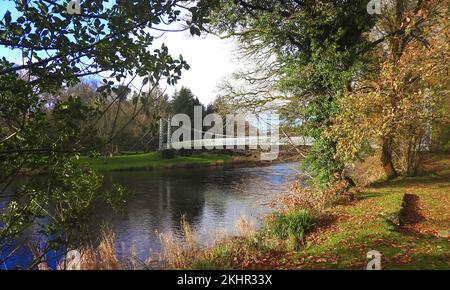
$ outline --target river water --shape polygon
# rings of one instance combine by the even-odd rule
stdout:
[[[97,232],[100,225],[107,224],[116,234],[119,256],[122,248],[129,249],[134,246],[139,258],[143,260],[150,255],[155,256],[161,252],[161,244],[159,234],[171,232],[180,237],[182,236],[180,228],[181,220],[183,215],[192,227],[202,245],[207,246],[219,235],[234,235],[238,234],[236,223],[243,218],[257,229],[260,225],[264,217],[274,209],[270,205],[277,195],[287,190],[294,180],[300,177],[299,163],[283,163],[267,166],[246,168],[242,167],[223,167],[169,170],[163,171],[123,171],[106,173],[104,180],[106,188],[114,183],[122,184],[132,191],[133,195],[128,203],[124,214],[118,214],[107,208],[101,206],[96,209],[93,220],[94,228]],[[31,257],[29,251],[22,249],[5,265],[0,265],[0,269],[6,267],[10,268],[15,265],[25,266]]]

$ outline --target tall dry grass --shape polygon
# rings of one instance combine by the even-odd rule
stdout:
[[[80,256],[79,261],[68,261],[64,259],[61,261],[58,267],[59,270],[64,270],[68,269],[68,265],[73,265],[75,269],[86,270],[130,270],[147,269],[151,266],[153,261],[150,258],[145,261],[140,261],[138,257],[135,245],[133,244],[129,250],[127,251],[124,244],[121,245],[123,258],[120,258],[117,253],[117,243],[115,234],[108,228],[103,228],[101,232],[99,245],[95,246],[86,247],[79,250]]]
[[[254,234],[255,232],[255,224],[254,220],[250,220],[245,216],[240,216],[236,222],[235,225],[236,231],[238,236],[247,237],[248,237]]]
[[[185,216],[183,215],[181,219],[181,223],[182,237],[176,236],[173,232],[159,234],[163,250],[160,257],[160,260],[163,264],[163,268],[174,269],[181,269],[188,268],[190,264],[198,255],[201,249],[198,241],[198,237],[190,225],[187,221]]]
[[[182,238],[175,236],[171,233],[159,235],[164,249],[160,260],[165,261],[164,268],[169,269],[189,269],[196,268],[205,261],[213,261],[220,251],[224,249],[232,249],[230,242],[237,236],[247,238],[255,234],[255,221],[251,220],[244,216],[238,218],[235,224],[235,236],[228,234],[223,231],[218,231],[213,237],[212,235],[213,241],[207,247],[203,247],[198,241],[199,241],[198,237],[184,217],[182,219]]]
[[[96,248],[93,247],[82,250],[81,255],[81,268],[91,270],[115,270],[122,269],[126,268],[125,263],[120,260],[117,255],[116,250],[115,236],[113,232],[108,230],[104,230],[101,236],[102,237],[99,244]]]
[[[217,231],[216,235],[212,236],[211,244],[204,248],[200,243],[198,235],[188,222],[185,216],[181,217],[181,235],[176,235],[172,232],[164,233],[159,234],[162,246],[162,251],[157,259],[153,259],[150,254],[147,259],[143,261],[138,258],[136,248],[133,244],[129,250],[127,250],[125,244],[121,244],[122,257],[119,258],[116,237],[112,230],[106,227],[101,230],[100,239],[98,244],[78,249],[79,257],[75,258],[69,256],[63,259],[57,267],[57,270],[70,270],[74,269],[87,270],[120,270],[161,269],[189,269],[198,261],[206,260],[215,255],[214,251],[218,245],[224,245],[230,240],[231,236],[223,231]],[[248,237],[254,234],[254,221],[249,220],[242,215],[236,222],[235,227],[238,236]],[[44,258],[37,266],[38,269],[45,270],[50,270]],[[39,256],[40,254],[34,246],[34,255]]]

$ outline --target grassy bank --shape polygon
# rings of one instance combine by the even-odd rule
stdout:
[[[450,156],[435,156],[425,161],[426,174],[418,177],[403,177],[387,182],[375,184],[356,192],[354,200],[327,208],[315,214],[314,221],[306,219],[303,212],[289,213],[283,218],[277,217],[275,222],[269,220],[263,229],[249,236],[222,243],[199,254],[189,268],[226,269],[364,269],[367,264],[366,254],[371,250],[378,250],[382,255],[381,265],[383,269],[450,269],[450,250],[448,233],[450,229]],[[414,209],[415,222],[399,226],[396,218],[402,207],[405,192],[418,196]],[[306,238],[301,242],[287,238],[292,235],[282,233],[299,232],[302,236],[306,232],[299,230],[299,220],[308,225],[314,223],[315,227],[306,234]]]
[[[150,169],[177,168],[183,168],[209,166],[217,166],[225,164],[252,162],[257,162],[256,158],[236,157],[225,154],[206,153],[197,155],[187,156],[177,156],[172,159],[162,159],[160,153],[156,152],[151,153],[116,156],[106,158],[104,157],[95,158],[95,159],[83,156],[79,160],[81,165],[91,166],[91,168],[101,171],[114,171],[127,170]]]

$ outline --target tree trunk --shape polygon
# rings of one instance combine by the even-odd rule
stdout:
[[[382,145],[381,162],[386,175],[388,179],[391,179],[397,176],[397,173],[394,167],[392,159],[392,142],[393,142],[392,138],[383,138],[382,141]]]

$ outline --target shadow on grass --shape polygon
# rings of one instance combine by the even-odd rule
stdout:
[[[356,201],[368,199],[380,197],[386,196],[392,194],[389,192],[363,192],[354,196]]]
[[[420,200],[419,196],[412,194],[405,194],[403,198],[403,201],[402,208],[400,211],[400,218],[403,224],[417,224],[423,222],[425,219],[421,212],[420,204]]]
[[[448,175],[436,176],[438,175],[426,175],[428,176],[408,177],[399,177],[393,180],[376,182],[370,185],[370,188],[378,189],[379,188],[390,188],[410,186],[425,185],[432,185],[435,187],[448,187],[450,183],[450,176]]]
[[[337,223],[339,218],[339,216],[335,214],[331,214],[330,213],[326,214],[323,214],[317,217],[316,220],[314,230],[313,228],[312,233],[316,231],[320,231],[325,230],[331,227]]]
[[[317,255],[311,255],[306,252],[304,253],[309,257],[307,261],[297,266],[297,268],[316,269],[365,269],[368,261],[366,258],[367,253],[372,250],[380,251],[382,258],[382,269],[408,268],[419,269],[449,269],[448,262],[449,258],[448,243],[445,239],[440,239],[430,235],[407,232],[409,233],[388,234],[376,237],[359,237],[348,240],[332,248],[325,249]]]

